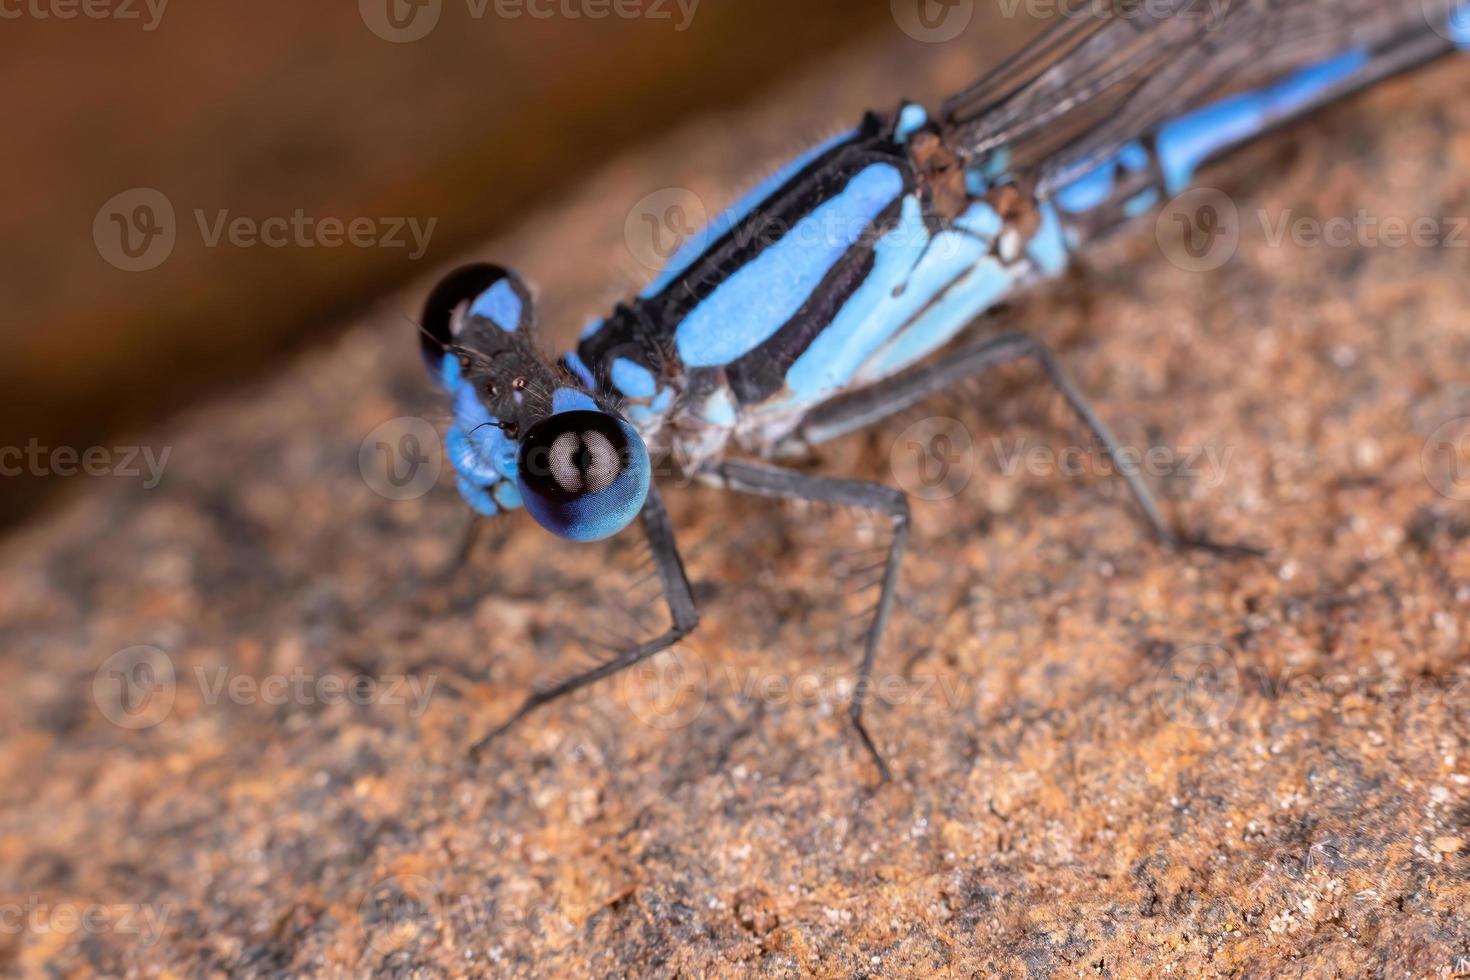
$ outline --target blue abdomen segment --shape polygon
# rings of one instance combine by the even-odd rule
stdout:
[[[1373,55],[1365,50],[1353,50],[1299,70],[1274,83],[1217,101],[1162,124],[1150,139],[1130,142],[1076,178],[1053,191],[1049,200],[1063,220],[1067,244],[1077,245],[1091,222],[1094,229],[1111,227],[1118,220],[1138,217],[1157,205],[1165,193],[1180,193],[1193,182],[1197,169],[1212,158],[1322,101],[1338,87],[1350,83],[1370,64]]]
[[[1302,70],[1273,85],[1225,99],[1161,126],[1156,137],[1157,153],[1168,193],[1178,193],[1190,184],[1198,167],[1213,156],[1254,136],[1278,122],[1299,112],[1336,86],[1350,80],[1371,61],[1369,51],[1356,50]]]
[[[1135,141],[1126,145],[1123,149],[1078,179],[1056,191],[1054,200],[1058,208],[1066,214],[1082,214],[1102,206],[1111,200],[1120,175],[1142,173],[1148,169],[1150,158],[1148,152],[1141,143]]]

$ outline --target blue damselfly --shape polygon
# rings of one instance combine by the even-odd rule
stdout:
[[[1063,271],[1078,251],[1188,187],[1200,166],[1271,128],[1356,89],[1470,43],[1470,18],[1450,0],[1158,0],[1098,4],[1085,16],[1070,16],[933,114],[910,102],[821,144],[790,163],[688,242],[641,293],[586,329],[575,349],[553,363],[534,346],[532,296],[515,274],[489,264],[464,267],[443,280],[426,302],[420,335],[428,367],[453,400],[454,422],[445,441],[465,500],[481,516],[524,507],[547,531],[578,542],[609,538],[641,516],[671,616],[667,632],[529,697],[509,721],[476,744],[476,751],[534,709],[667,649],[696,628],[698,617],[671,525],[652,477],[649,446],[668,450],[682,472],[735,491],[868,509],[888,516],[892,529],[878,600],[865,638],[849,717],[884,778],[888,770],[862,722],[864,697],[893,599],[910,517],[905,495],[881,484],[813,475],[770,462],[876,422],[1001,362],[1033,358],[1105,450],[1116,452],[1115,439],[1042,343],[1019,331],[972,337],[967,329],[994,306]],[[1176,538],[1140,477],[1121,473],[1153,532],[1167,545],[1202,543]]]

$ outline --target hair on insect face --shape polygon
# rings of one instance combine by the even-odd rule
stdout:
[[[625,528],[641,512],[650,487],[651,467],[647,449],[636,431],[622,419],[601,411],[579,410],[551,415],[531,426],[520,443],[518,458],[518,484],[525,508],[537,522],[557,536],[574,541],[597,541],[611,536]]]

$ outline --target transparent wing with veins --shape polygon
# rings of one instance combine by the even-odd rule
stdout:
[[[1451,44],[1433,28],[1448,22],[1456,0],[1183,0],[1109,1],[1086,5],[1087,14],[1065,17],[975,85],[945,102],[941,116],[951,145],[974,158],[1005,149],[1011,172],[1033,178],[1040,193],[1067,183],[1127,143],[1148,134],[1169,119],[1239,91],[1257,87],[1294,70],[1360,47],[1374,53],[1364,80],[1383,76]]]

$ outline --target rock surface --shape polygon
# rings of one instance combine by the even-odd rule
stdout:
[[[541,711],[473,766],[463,750],[538,683],[588,663],[584,641],[653,627],[637,540],[579,547],[552,542],[520,514],[499,520],[450,580],[434,580],[453,555],[465,517],[446,474],[428,493],[392,501],[375,444],[412,451],[388,419],[444,420],[403,321],[418,296],[392,298],[377,318],[229,403],[204,406],[154,440],[172,451],[160,486],[116,478],[6,543],[0,566],[0,680],[9,691],[0,818],[0,970],[49,975],[477,975],[1438,976],[1470,974],[1470,541],[1470,487],[1450,467],[1470,429],[1467,230],[1447,220],[1441,247],[1312,246],[1299,234],[1272,244],[1280,219],[1470,215],[1470,63],[1449,63],[1396,82],[1293,127],[1208,175],[1238,209],[1242,242],[1230,262],[1207,274],[1179,269],[1151,219],[1091,256],[1084,271],[1005,314],[1049,340],[1128,446],[1157,448],[1148,477],[1181,527],[1267,548],[1264,560],[1167,553],[1155,545],[1062,408],[1024,365],[821,453],[819,469],[893,481],[905,471],[903,430],[930,417],[955,417],[972,440],[956,496],[915,503],[915,533],[869,719],[896,779],[878,788],[842,712],[875,532],[860,517],[779,507],[692,487],[667,493],[705,618],[678,654]],[[884,73],[913,71],[877,49],[812,81],[769,111],[697,125],[610,167],[581,194],[484,253],[517,257],[544,292],[549,332],[563,334],[639,274],[622,240],[629,201],[683,180],[712,201],[826,120],[891,100]],[[950,56],[909,89],[920,97],[963,83],[971,65]]]

